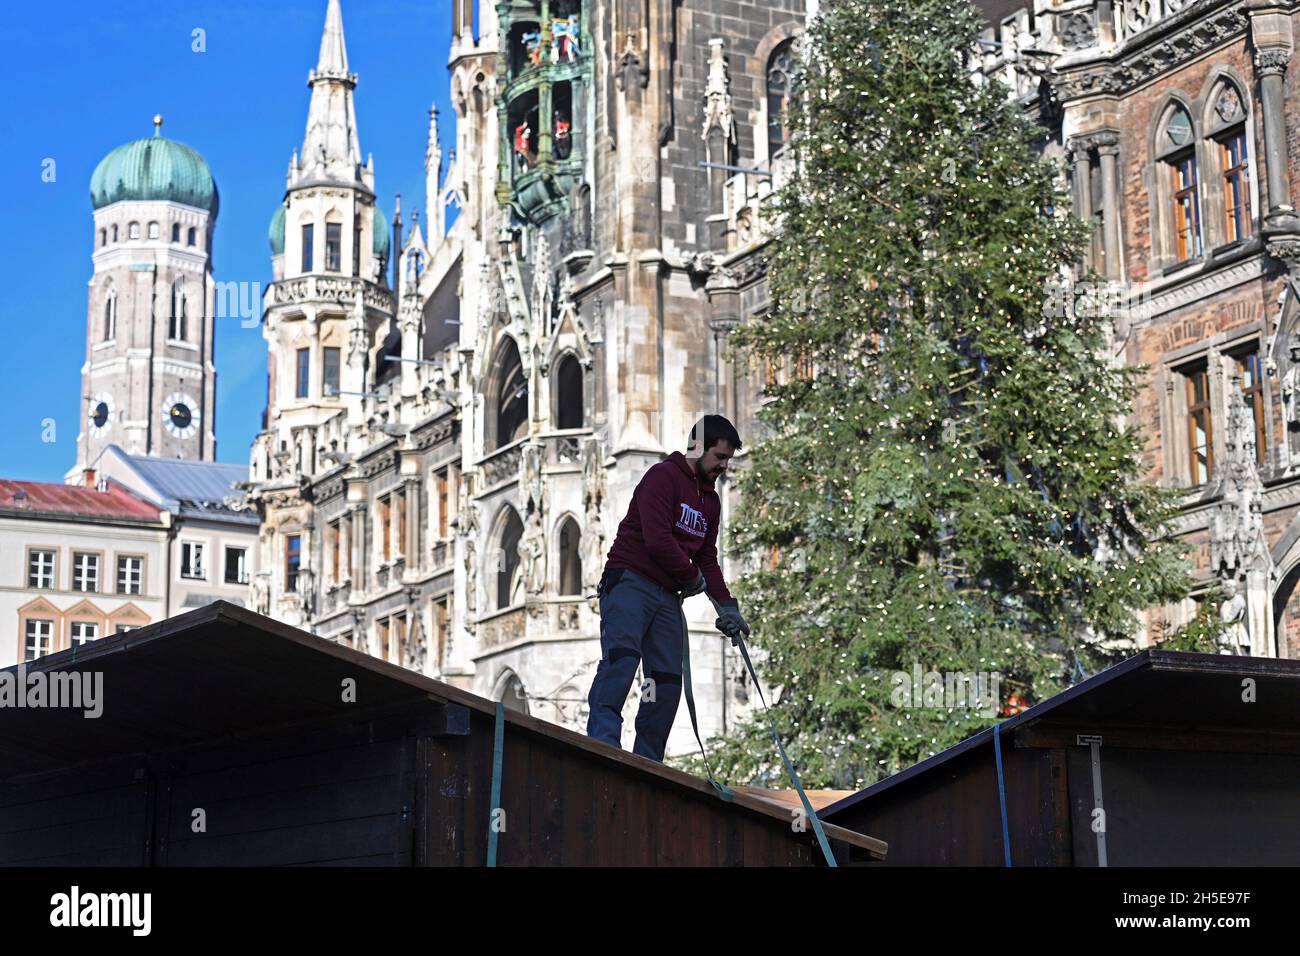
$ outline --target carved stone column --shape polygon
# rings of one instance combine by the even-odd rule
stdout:
[[[1109,279],[1118,280],[1122,279],[1118,166],[1119,138],[1116,132],[1104,131],[1094,137],[1100,160],[1103,200],[1103,227],[1102,232],[1104,264],[1103,274]]]
[[[1078,205],[1077,210],[1078,218],[1092,224],[1094,213],[1092,205],[1092,189],[1091,185],[1092,165],[1089,144],[1086,138],[1076,137],[1070,140],[1069,149],[1074,168],[1074,182]],[[1096,228],[1090,232],[1087,267],[1094,267],[1096,255]]]
[[[352,596],[360,596],[367,590],[366,577],[365,546],[364,548],[366,509],[364,505],[359,505],[351,512],[352,524],[350,539],[353,572],[352,581]]]
[[[421,498],[419,477],[407,475],[404,479],[404,495],[406,503],[406,530],[405,567],[408,574],[418,571],[422,565],[423,551],[420,546],[420,508]]]
[[[343,512],[339,522],[339,553],[339,560],[341,567],[334,569],[336,579],[340,582],[346,580],[350,582],[352,565],[351,552],[352,530],[352,510],[348,509]]]
[[[1265,149],[1265,165],[1268,183],[1268,210],[1264,219],[1264,230],[1267,237],[1282,234],[1300,234],[1300,219],[1291,203],[1288,163],[1288,150],[1284,95],[1284,75],[1292,50],[1284,47],[1271,47],[1257,50],[1254,56],[1255,68],[1259,83],[1264,123]]]

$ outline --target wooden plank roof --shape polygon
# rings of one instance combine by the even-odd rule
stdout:
[[[134,755],[147,756],[236,743],[275,728],[306,727],[355,717],[362,711],[385,715],[455,704],[479,715],[471,723],[477,734],[493,726],[481,717],[495,717],[496,703],[225,602],[218,603],[25,665],[26,673],[57,671],[102,673],[103,715],[92,719],[73,709],[0,708],[0,782],[40,777],[79,768],[89,769]],[[571,754],[576,762],[593,762],[634,776],[652,804],[657,791],[676,800],[705,801],[770,828],[774,838],[816,845],[812,830],[794,831],[787,801],[740,787],[729,804],[719,800],[708,782],[531,716],[508,710],[505,715],[507,740],[520,734],[548,742],[547,754]],[[868,859],[884,859],[885,843],[843,827],[827,826],[828,838],[851,847]],[[355,680],[355,705],[342,702],[340,688],[345,679]]]
[[[1005,741],[1013,731],[1120,720],[1130,728],[1150,728],[1183,734],[1297,734],[1300,730],[1300,660],[1180,652],[1149,648],[1000,723],[1000,731]],[[981,747],[992,749],[994,731],[991,727],[936,755],[827,806],[818,816],[824,821],[907,781],[939,772],[956,757]],[[1242,704],[1243,680],[1255,682],[1255,702]]]

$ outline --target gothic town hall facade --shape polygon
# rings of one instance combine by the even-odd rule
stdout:
[[[301,150],[290,158],[284,200],[270,221],[273,280],[264,297],[268,395],[245,504],[263,519],[254,608],[337,641],[574,728],[585,726],[585,696],[600,655],[595,587],[616,527],[644,470],[684,444],[691,424],[703,413],[725,414],[751,443],[764,384],[790,369],[734,367],[726,347],[729,330],[764,313],[768,196],[782,182],[788,133],[782,121],[798,39],[818,0],[451,0],[451,118],[430,111],[424,202],[381,212],[374,159],[363,158],[339,0],[329,1]],[[1112,331],[1114,362],[1150,365],[1134,417],[1149,437],[1145,461],[1151,480],[1189,489],[1178,533],[1193,542],[1202,590],[1218,579],[1230,588],[1241,650],[1268,656],[1300,655],[1300,517],[1300,331],[1295,329],[1300,183],[1287,146],[1300,126],[1289,91],[1296,5],[1288,0],[983,0],[987,41],[971,57],[972,79],[997,75],[1048,128],[1043,150],[1059,158],[1079,215],[1096,223],[1088,265],[1126,291]],[[752,704],[739,662],[698,598],[687,603],[703,734],[727,731]],[[1196,612],[1196,599],[1149,613],[1140,640],[1153,641]],[[729,581],[744,573],[746,558],[728,553],[724,533],[718,552]],[[455,123],[455,149],[442,155],[438,123]],[[680,721],[668,752],[691,749],[690,729]],[[724,530],[737,503],[721,479]]]

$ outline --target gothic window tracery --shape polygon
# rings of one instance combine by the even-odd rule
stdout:
[[[580,536],[577,522],[570,516],[561,524],[559,534],[560,559],[559,564],[559,595],[580,595],[582,588],[582,570],[579,546]]]
[[[496,431],[494,448],[500,448],[521,438],[527,433],[528,407],[528,387],[518,349],[513,340],[507,339],[498,359],[496,377]]]
[[[490,552],[489,561],[495,556],[495,569],[497,573],[497,609],[501,610],[524,602],[524,583],[518,547],[523,533],[523,523],[513,507],[507,507],[506,513],[499,525],[500,529],[498,548],[494,555]]]
[[[1240,90],[1232,81],[1223,80],[1210,98],[1212,108],[1207,118],[1208,134],[1208,154],[1215,167],[1219,195],[1216,204],[1221,212],[1217,225],[1223,234],[1218,238],[1227,243],[1242,241],[1253,234],[1253,210],[1251,198],[1250,152],[1247,135],[1246,111]]]
[[[768,61],[766,77],[768,137],[768,155],[770,161],[785,147],[789,138],[788,111],[793,92],[794,63],[792,39],[788,39],[776,47]]]
[[[1264,401],[1258,343],[1253,343],[1248,347],[1231,355],[1234,373],[1239,380],[1240,389],[1246,405],[1252,412],[1254,424],[1256,463],[1262,467],[1267,459]]]
[[[555,427],[559,429],[578,429],[584,427],[583,376],[581,365],[573,354],[566,354],[557,364],[554,376],[556,392]]]
[[[1161,193],[1168,217],[1167,236],[1169,258],[1176,264],[1200,257],[1203,247],[1200,208],[1200,182],[1194,126],[1189,112],[1180,104],[1175,103],[1166,112],[1157,137],[1158,164],[1161,169]]]
[[[516,674],[511,673],[502,688],[500,699],[506,709],[525,714],[529,713],[527,702],[527,693],[523,683]]]

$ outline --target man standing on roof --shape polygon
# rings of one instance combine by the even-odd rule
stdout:
[[[721,504],[713,485],[742,443],[733,425],[723,416],[706,415],[692,428],[687,453],[676,452],[648,469],[635,489],[626,517],[620,523],[597,591],[600,602],[602,656],[589,693],[588,737],[621,747],[622,709],[641,661],[646,679],[637,715],[634,753],[661,762],[681,696],[684,645],[682,599],[705,591],[721,609],[716,625],[727,637],[751,633],[718,565],[716,545]]]

